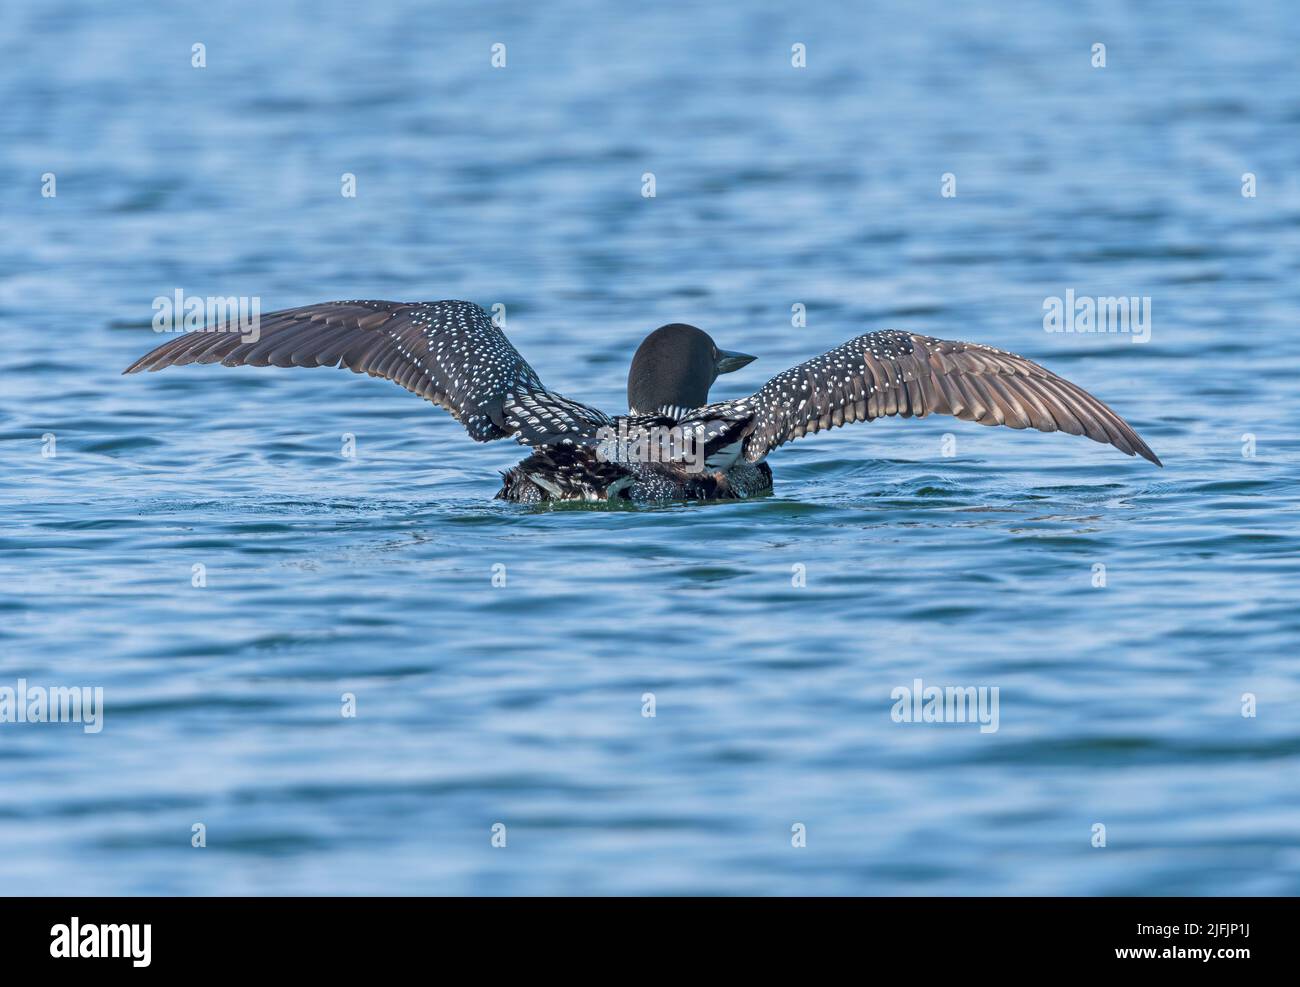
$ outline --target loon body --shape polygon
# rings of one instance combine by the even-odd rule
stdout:
[[[1125,421],[1089,393],[1027,359],[991,347],[890,330],[867,333],[772,378],[750,397],[710,404],[707,394],[718,376],[745,367],[755,357],[720,349],[705,332],[682,323],[664,326],[647,336],[633,358],[628,377],[629,414],[613,416],[548,390],[481,306],[465,301],[424,302],[342,301],[268,313],[251,339],[234,331],[192,332],[168,341],[129,366],[125,373],[196,363],[291,367],[340,366],[390,380],[450,412],[476,442],[510,438],[532,449],[530,456],[504,474],[498,498],[523,503],[739,499],[764,493],[773,487],[766,455],[785,442],[825,429],[884,416],[923,417],[934,412],[984,424],[1084,435],[1161,466],[1159,459]]]
[[[767,463],[737,463],[722,471],[695,472],[675,464],[611,464],[593,456],[583,447],[548,446],[536,451],[520,464],[503,474],[504,485],[495,498],[524,503],[541,503],[547,501],[596,501],[627,500],[636,503],[667,501],[740,499],[768,492],[772,489],[772,472]]]

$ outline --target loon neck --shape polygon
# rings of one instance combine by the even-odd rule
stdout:
[[[634,416],[655,416],[671,418],[676,421],[688,417],[694,409],[681,405],[665,404],[652,409],[639,409],[635,407],[629,408],[629,415]]]

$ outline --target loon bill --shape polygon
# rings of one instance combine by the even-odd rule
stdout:
[[[322,303],[263,315],[255,341],[234,332],[192,332],[164,343],[128,367],[125,374],[193,363],[290,367],[338,366],[392,381],[450,412],[476,442],[512,438],[533,450],[523,462],[504,473],[499,498],[518,502],[631,500],[641,502],[745,497],[771,490],[772,473],[764,459],[776,447],[812,432],[884,416],[923,417],[934,412],[989,425],[1082,435],[1162,466],[1155,454],[1122,418],[1082,388],[1019,356],[979,344],[952,341],[895,330],[869,332],[774,377],[750,397],[709,404],[708,392],[718,375],[741,369],[755,357],[720,349],[704,331],[684,324],[663,325],[640,343],[628,376],[629,414],[614,417],[548,390],[481,306],[463,300],[408,303],[364,300]]]

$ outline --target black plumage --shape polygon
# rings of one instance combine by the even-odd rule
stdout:
[[[262,317],[255,340],[230,332],[194,332],[169,340],[127,368],[126,373],[197,363],[291,367],[338,366],[390,380],[450,412],[477,442],[511,437],[535,451],[506,475],[500,498],[519,501],[720,499],[750,496],[771,489],[771,471],[764,460],[776,447],[812,432],[885,416],[922,417],[935,412],[982,424],[1084,435],[1160,465],[1159,459],[1125,421],[1088,392],[1027,359],[991,347],[890,330],[867,333],[772,378],[750,397],[708,404],[708,392],[718,375],[745,367],[754,357],[719,349],[707,333],[682,323],[661,327],[644,340],[631,363],[628,380],[629,415],[615,417],[546,389],[537,375],[481,307],[465,301],[424,302],[341,301],[275,312]],[[678,450],[668,458],[645,458],[646,448]],[[669,440],[661,446],[644,440],[666,434]]]

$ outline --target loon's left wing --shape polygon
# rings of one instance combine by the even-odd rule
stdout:
[[[547,390],[534,371],[479,305],[455,300],[412,303],[370,300],[326,302],[262,315],[255,332],[219,331],[190,332],[164,343],[128,367],[124,374],[196,363],[290,367],[338,366],[389,380],[450,412],[477,442],[513,437],[523,444],[536,446],[590,440],[610,419],[605,413]]]
[[[1065,432],[1110,444],[1130,456],[1137,454],[1159,466],[1161,462],[1127,422],[1087,391],[1025,358],[984,345],[939,339],[895,330],[867,333],[776,376],[750,397],[709,405],[692,413],[691,420],[733,423],[747,415],[750,421],[737,455],[756,463],[778,446],[816,431],[885,416],[922,417],[935,412],[982,424]]]

